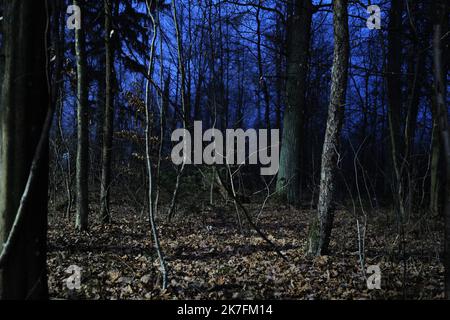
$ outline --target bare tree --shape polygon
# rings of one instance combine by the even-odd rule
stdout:
[[[434,85],[436,100],[436,109],[435,116],[437,120],[441,135],[441,141],[444,153],[446,173],[446,185],[444,215],[445,221],[444,244],[445,290],[445,297],[450,300],[450,129],[448,121],[448,112],[446,104],[446,93],[447,89],[446,80],[446,75],[448,67],[443,59],[444,48],[442,46],[443,39],[445,38],[443,31],[447,30],[448,21],[447,2],[444,0],[437,0],[435,4],[437,18],[434,24],[433,47],[434,81]]]
[[[404,154],[403,155],[402,141],[405,137],[402,136],[401,131],[402,96],[401,81],[402,39],[401,34],[403,5],[404,1],[400,0],[392,0],[389,16],[388,45],[387,80],[388,112],[388,120],[390,136],[391,157],[391,161],[394,177],[394,198],[396,210],[398,214],[398,221],[403,229],[403,219],[405,218],[404,191],[403,178],[402,174],[404,171],[401,164]]]
[[[46,267],[47,199],[48,173],[48,137],[53,111],[49,102],[50,96],[47,49],[48,23],[48,8],[45,1],[27,0],[4,1],[4,42],[5,64],[1,101],[0,124],[0,245],[0,299],[45,299],[48,293]]]
[[[333,5],[334,50],[333,64],[331,77],[331,91],[324,145],[323,146],[319,196],[317,212],[317,217],[311,227],[309,243],[309,252],[316,255],[327,255],[334,218],[334,207],[336,180],[336,173],[338,169],[338,164],[340,160],[340,138],[343,121],[346,98],[348,76],[349,54],[349,34],[348,23],[347,0],[334,0]]]
[[[176,2],[172,0],[172,13],[175,30],[177,45],[177,57],[178,67],[181,78],[181,96],[182,120],[183,128],[186,129],[188,125],[188,114],[186,100],[186,88],[185,86],[186,78],[182,46],[182,40],[178,20],[177,10],[176,6]],[[184,161],[177,174],[174,191],[167,214],[170,222],[175,212],[175,208],[177,199],[179,192],[180,183],[185,167]]]
[[[101,220],[105,223],[110,222],[111,218],[109,205],[110,201],[111,179],[112,150],[114,121],[114,96],[113,85],[114,77],[113,73],[114,67],[114,53],[112,45],[113,43],[112,38],[114,35],[114,31],[112,27],[112,6],[110,0],[104,0],[105,22],[105,49],[106,53],[105,72],[105,107],[103,127],[102,165],[101,188],[101,193],[100,198],[101,202],[100,213]]]
[[[76,170],[76,228],[81,231],[88,229],[88,215],[89,211],[88,198],[88,193],[89,157],[89,114],[88,95],[87,65],[84,23],[82,18],[81,28],[75,30],[75,46],[77,66],[77,147]],[[84,6],[84,0],[74,0],[74,5],[80,6],[82,13]]]
[[[158,231],[155,219],[155,207],[153,199],[154,193],[152,171],[152,165],[150,153],[150,142],[151,138],[150,121],[150,80],[153,74],[155,51],[155,46],[157,34],[157,24],[152,12],[152,4],[153,0],[147,0],[147,8],[153,27],[153,34],[147,77],[145,95],[145,109],[146,125],[145,129],[146,153],[146,161],[148,177],[148,196],[149,216],[155,249],[156,249],[160,265],[160,270],[162,274],[162,288],[166,290],[168,277],[167,268],[159,239]]]

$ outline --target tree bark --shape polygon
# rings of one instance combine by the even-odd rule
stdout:
[[[75,31],[75,44],[77,71],[77,147],[76,170],[76,189],[77,193],[76,210],[76,228],[81,231],[87,230],[88,226],[88,195],[89,145],[89,122],[88,88],[88,84],[86,76],[86,70],[87,64],[85,48],[85,37],[83,19],[82,17],[81,28]],[[74,5],[79,5],[83,14],[83,1],[74,0]]]
[[[326,255],[328,251],[334,217],[334,204],[336,177],[336,173],[339,160],[341,128],[342,128],[346,98],[348,75],[349,53],[349,34],[348,23],[347,0],[334,0],[333,5],[334,50],[333,66],[331,76],[331,92],[329,110],[322,156],[320,187],[318,206],[317,219],[312,225],[310,232],[310,245],[309,252],[316,255]]]
[[[433,214],[437,214],[439,211],[439,203],[441,182],[440,171],[439,173],[440,165],[441,154],[440,147],[440,133],[438,124],[437,119],[433,119],[433,128],[431,146],[431,154],[430,177],[430,196],[429,209]]]
[[[114,56],[111,38],[114,35],[111,33],[112,29],[111,4],[110,0],[104,0],[105,20],[105,49],[106,53],[105,72],[105,82],[106,86],[105,99],[105,109],[103,127],[102,165],[101,186],[101,196],[100,194],[101,203],[100,216],[103,223],[109,223],[111,219],[109,206],[110,202],[111,172],[112,152],[114,121],[114,106],[113,75],[113,63]]]
[[[448,67],[443,59],[445,49],[442,46],[444,33],[447,29],[447,23],[448,14],[447,10],[448,6],[445,0],[437,0],[435,3],[436,12],[435,16],[433,42],[433,56],[434,84],[436,104],[436,111],[434,115],[437,120],[441,135],[442,149],[444,153],[446,174],[446,188],[444,202],[443,215],[445,219],[444,246],[444,261],[445,273],[444,271],[445,295],[446,299],[450,299],[450,129],[448,121],[448,112],[446,102],[447,85],[446,81],[447,67]]]
[[[298,204],[300,200],[300,167],[301,131],[305,106],[305,101],[306,83],[308,68],[308,55],[310,44],[310,38],[312,15],[312,5],[310,0],[296,0],[294,14],[289,17],[288,28],[287,59],[286,108],[284,117],[282,143],[280,155],[280,166],[277,179],[277,190],[280,195],[286,198],[289,203]]]
[[[45,0],[11,0],[4,2],[4,39],[5,64],[0,111],[0,243],[4,244],[8,239],[17,215],[21,212],[22,216],[12,243],[8,243],[10,253],[4,261],[0,270],[0,299],[46,299],[48,294],[46,264],[47,200],[48,176],[48,132],[42,135],[48,112],[50,95],[48,86],[46,49],[47,37],[47,13]],[[29,178],[32,162],[35,163],[33,180]],[[39,148],[40,161],[32,161]],[[26,193],[28,185],[27,201],[23,201],[22,195]],[[30,180],[34,183],[26,183]]]

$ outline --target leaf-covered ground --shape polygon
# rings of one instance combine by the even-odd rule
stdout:
[[[425,218],[406,224],[404,238],[400,235],[391,216],[380,211],[369,215],[365,237],[360,233],[360,237],[365,239],[365,269],[370,265],[380,265],[382,279],[380,290],[368,290],[359,258],[357,223],[351,212],[344,210],[337,211],[331,246],[332,255],[315,258],[309,257],[305,251],[308,231],[308,223],[313,212],[309,210],[298,210],[274,204],[267,207],[257,221],[260,228],[288,258],[288,263],[280,258],[269,245],[244,223],[242,234],[239,229],[235,212],[216,208],[186,215],[179,214],[173,222],[169,223],[163,219],[158,219],[161,242],[169,268],[169,287],[164,292],[160,290],[159,264],[152,244],[149,223],[145,216],[136,215],[121,206],[113,209],[114,223],[106,226],[93,223],[89,232],[78,234],[72,224],[55,213],[50,220],[48,265],[50,294],[55,299],[286,299],[443,299],[443,266],[440,260],[441,252],[441,224],[434,222],[436,218]],[[67,288],[66,278],[71,275],[65,272],[70,265],[76,265],[82,268],[81,289],[72,291]],[[258,212],[258,208],[249,206],[251,212]],[[403,243],[406,250],[400,249]],[[360,221],[360,231],[363,225]]]

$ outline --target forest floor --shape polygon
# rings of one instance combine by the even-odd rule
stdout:
[[[369,216],[365,236],[365,269],[370,265],[379,265],[381,272],[381,289],[369,290],[359,258],[357,223],[351,211],[342,210],[337,211],[331,246],[331,256],[309,257],[306,251],[308,224],[313,210],[299,210],[273,203],[268,205],[257,221],[259,227],[287,258],[287,262],[280,258],[269,244],[245,223],[242,234],[239,230],[235,212],[218,208],[205,210],[198,214],[178,215],[171,224],[164,220],[159,221],[161,243],[169,269],[169,285],[167,290],[160,290],[161,279],[158,270],[159,264],[152,244],[149,223],[145,216],[137,215],[123,207],[113,207],[114,224],[105,226],[93,223],[89,231],[81,234],[75,231],[72,223],[54,213],[50,219],[48,264],[50,294],[52,299],[405,299],[443,299],[443,266],[439,258],[441,251],[441,224],[431,217],[406,225],[404,240],[399,236],[391,217],[379,211]],[[71,264],[81,267],[81,289],[72,291],[67,288],[67,269]],[[401,243],[405,244],[405,251],[398,251]],[[259,212],[258,208],[250,206],[251,212]]]

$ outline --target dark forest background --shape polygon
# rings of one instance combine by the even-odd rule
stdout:
[[[1,13],[0,204],[0,299],[68,298],[73,299],[269,298],[320,299],[441,299],[449,297],[450,243],[450,134],[448,124],[448,3],[444,0],[329,1],[309,0],[172,0],[99,0],[0,0]],[[173,165],[171,134],[177,127],[193,131],[194,121],[203,121],[203,128],[232,129],[280,129],[280,169],[276,176],[261,176],[259,165]],[[69,265],[82,267],[81,288],[68,289]],[[381,290],[371,290],[366,284],[374,279],[367,267],[376,265],[381,269]],[[374,22],[370,4],[380,7],[380,28],[369,28]],[[80,20],[76,20],[76,6],[81,10]]]

